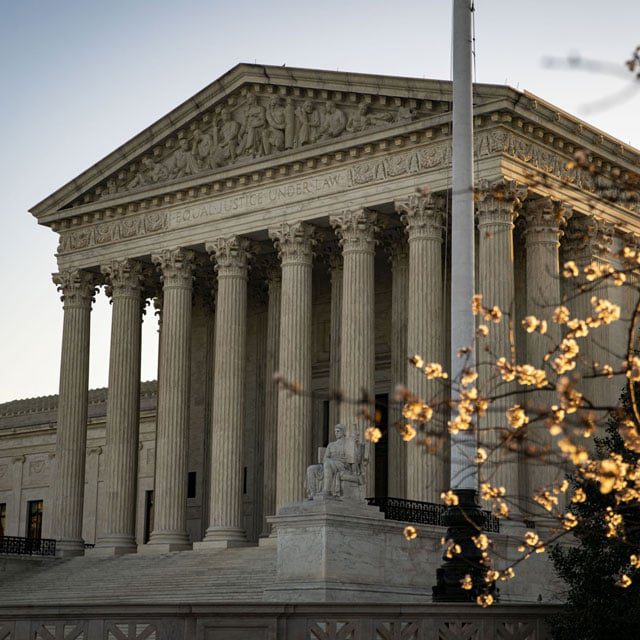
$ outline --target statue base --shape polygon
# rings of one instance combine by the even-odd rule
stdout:
[[[285,506],[269,519],[277,535],[277,575],[275,583],[265,590],[264,597],[266,601],[293,602],[428,602],[438,561],[433,538],[419,538],[408,542],[403,535],[404,524],[386,520],[378,508],[360,501],[319,496],[313,499]]]

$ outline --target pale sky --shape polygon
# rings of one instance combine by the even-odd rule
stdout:
[[[0,118],[3,148],[0,157],[1,236],[3,245],[0,255],[0,401],[57,393],[63,309],[49,275],[55,270],[56,234],[36,224],[29,208],[238,63],[247,62],[444,79],[450,79],[451,0],[371,0],[277,1],[115,0],[100,2],[68,0],[0,0]],[[529,90],[628,143],[640,146],[640,91],[606,110],[585,111],[584,106],[629,87],[633,80],[577,71],[550,70],[541,64],[543,56],[566,57],[573,54],[622,65],[640,41],[640,0],[476,0],[477,80]],[[107,385],[110,313],[104,294],[100,294],[92,315],[90,387]],[[143,379],[155,378],[157,333],[153,319],[146,319],[143,332]]]

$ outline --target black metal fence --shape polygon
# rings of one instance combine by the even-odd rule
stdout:
[[[415,501],[398,498],[389,497],[385,498],[367,498],[369,505],[376,506],[384,513],[386,519],[421,524],[440,526],[446,526],[443,522],[443,516],[448,507],[446,505],[426,502]],[[499,533],[500,523],[498,518],[488,511],[484,511],[485,517],[484,530],[494,533]]]
[[[52,539],[42,539],[8,536],[4,536],[0,538],[0,554],[40,556],[55,556],[56,548],[56,541]]]

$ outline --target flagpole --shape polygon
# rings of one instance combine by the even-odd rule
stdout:
[[[452,42],[453,64],[453,142],[451,238],[451,342],[452,420],[455,416],[462,370],[466,368],[475,368],[475,352],[467,349],[474,344],[475,320],[471,310],[471,301],[475,291],[475,257],[473,143],[472,35],[473,0],[453,0],[453,27]],[[458,499],[458,505],[450,506],[445,515],[445,522],[448,526],[447,539],[461,546],[461,553],[450,558],[444,557],[445,562],[437,571],[437,584],[433,589],[433,601],[475,601],[482,578],[481,571],[471,569],[482,559],[480,552],[471,539],[483,525],[484,517],[477,503],[477,466],[475,462],[477,446],[477,433],[474,429],[451,434],[451,467],[450,486]],[[462,589],[462,580],[467,573],[473,576],[474,589]]]

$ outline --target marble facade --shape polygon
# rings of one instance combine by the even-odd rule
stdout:
[[[85,542],[97,545],[92,554],[156,553],[197,547],[202,549],[254,544],[270,531],[268,518],[281,506],[303,499],[305,471],[337,419],[364,427],[359,406],[337,402],[328,393],[339,389],[352,399],[368,393],[362,404],[371,412],[376,394],[392,398],[399,382],[428,397],[435,391],[405,362],[414,352],[447,365],[449,239],[447,230],[451,174],[451,85],[444,82],[241,64],[33,208],[36,220],[59,234],[58,272],[53,278],[63,297],[64,326],[59,396],[4,404],[0,409],[0,503],[7,503],[7,535],[23,535],[26,500],[44,499],[43,536],[57,539],[60,554],[83,554]],[[606,194],[618,175],[636,170],[639,153],[533,96],[500,86],[478,85],[476,111],[476,168],[479,184],[493,185],[478,204],[478,287],[488,301],[523,317],[561,299],[558,264],[568,258],[612,260],[614,249],[640,232],[637,201],[618,202]],[[366,478],[367,493],[436,502],[447,483],[447,454],[403,443],[391,427],[399,412],[390,406],[388,450],[384,458],[372,455]],[[88,390],[90,312],[93,297],[102,286],[113,300],[109,392]],[[140,321],[146,300],[153,300],[160,315],[159,382],[140,385]],[[518,493],[549,481],[550,470],[515,459],[500,460],[499,478]],[[536,359],[542,347],[517,328],[518,359]],[[569,164],[576,149],[586,149],[599,168],[598,176]],[[145,495],[154,489],[154,525],[145,543]],[[608,348],[624,352],[624,329],[606,332]],[[272,381],[275,373],[313,393],[292,394]],[[507,350],[506,335],[495,333],[492,345],[499,353]],[[187,497],[187,474],[196,473],[196,497]],[[615,403],[617,386],[592,390]]]

